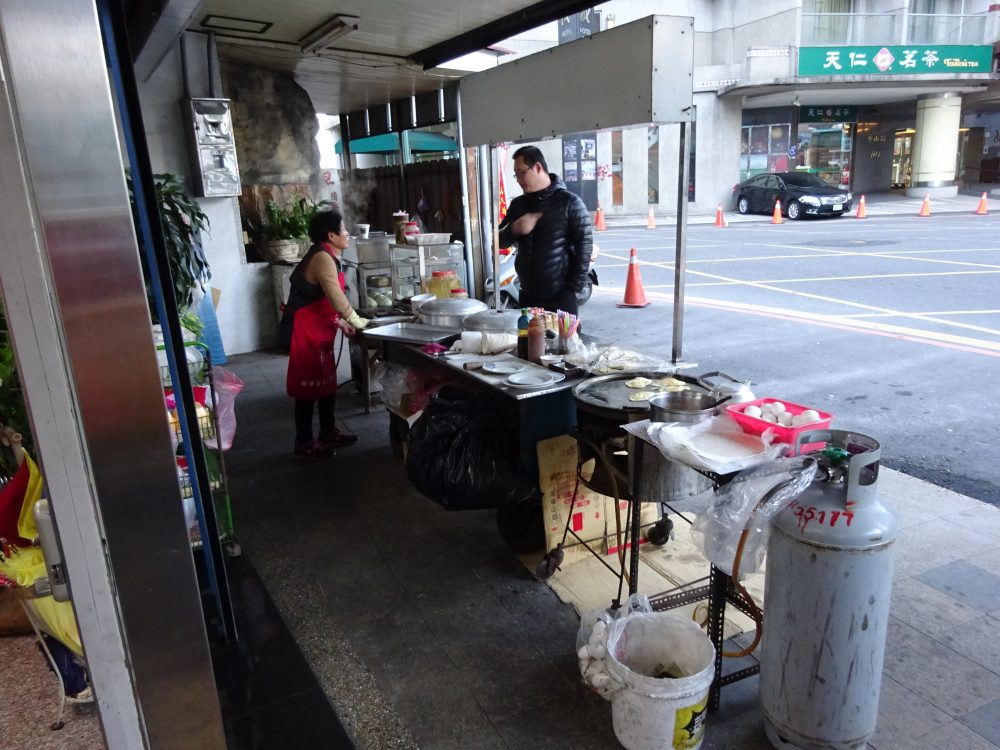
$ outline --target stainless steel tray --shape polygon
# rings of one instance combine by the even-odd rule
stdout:
[[[362,333],[364,337],[377,340],[419,344],[423,344],[435,342],[439,343],[450,338],[456,337],[461,334],[460,330],[429,326],[410,322],[401,322],[387,325],[363,329]]]

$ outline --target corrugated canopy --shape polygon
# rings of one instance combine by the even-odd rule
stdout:
[[[410,152],[452,152],[457,151],[457,144],[452,138],[436,133],[412,131],[406,133]],[[380,135],[350,140],[350,149],[352,154],[373,153],[396,153],[399,149],[399,139],[397,133],[388,133]],[[335,152],[340,155],[343,151],[342,140],[338,140],[335,146]]]

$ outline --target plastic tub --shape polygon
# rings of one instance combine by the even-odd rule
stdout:
[[[449,244],[451,240],[451,233],[407,233],[405,237],[406,244],[421,245],[430,245]]]
[[[630,750],[699,750],[704,736],[709,690],[714,677],[715,650],[710,640],[692,620],[677,614],[655,612],[632,614],[615,621],[609,626],[606,665],[613,686],[612,715],[615,734],[622,745]],[[659,670],[675,665],[684,676],[674,678],[654,676]]]
[[[830,413],[817,409],[774,398],[762,398],[751,401],[726,406],[726,410],[746,434],[760,435],[769,428],[774,430],[776,441],[794,446],[797,435],[803,432],[828,428],[834,415]],[[819,420],[797,427],[783,426],[779,424],[771,423],[761,418],[749,416],[743,413],[746,407],[753,405],[760,406],[766,403],[776,402],[784,404],[786,410],[794,416],[810,408],[819,413]],[[803,452],[808,452],[813,448],[812,444],[803,446]]]

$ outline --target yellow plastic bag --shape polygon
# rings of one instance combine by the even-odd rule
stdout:
[[[40,471],[34,461],[25,452],[24,459],[29,469],[29,478],[27,488],[18,521],[18,534],[25,539],[32,540],[37,538],[38,534],[33,512],[34,504],[40,499],[43,481]]]

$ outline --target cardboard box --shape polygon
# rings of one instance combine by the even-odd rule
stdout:
[[[545,529],[545,547],[547,551],[557,546],[563,537],[569,517],[570,529],[592,549],[600,554],[605,552],[607,509],[613,507],[613,500],[590,490],[581,482],[577,488],[577,454],[576,441],[568,435],[542,440],[536,445],[539,465],[539,484],[543,497],[543,514]],[[573,534],[567,534],[563,566],[568,565],[590,554]],[[592,471],[594,467],[585,465],[584,469]]]
[[[617,524],[614,507],[615,502],[613,498],[607,498],[607,534],[604,546],[607,555],[616,554],[619,549],[617,530]],[[640,546],[648,543],[645,537],[644,530],[660,518],[659,503],[647,502],[641,504],[640,517]],[[624,538],[629,502],[627,500],[619,501],[622,534]],[[629,549],[631,545],[627,539],[622,538],[624,549]]]

